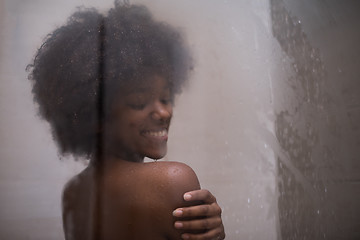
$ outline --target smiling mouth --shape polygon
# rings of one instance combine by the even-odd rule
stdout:
[[[146,136],[154,138],[163,139],[167,139],[168,135],[168,133],[167,129],[161,129],[159,130],[148,130],[143,132],[143,135]]]

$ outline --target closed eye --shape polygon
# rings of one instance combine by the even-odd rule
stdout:
[[[128,103],[127,106],[135,110],[141,110],[145,108],[146,104],[136,104]]]
[[[161,99],[161,103],[167,105],[167,104],[171,104],[172,102],[172,100],[170,99]]]

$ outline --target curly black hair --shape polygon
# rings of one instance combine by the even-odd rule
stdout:
[[[72,154],[76,157],[84,157],[90,159],[96,152],[98,145],[102,119],[106,119],[106,113],[113,101],[127,84],[140,84],[149,79],[150,75],[159,74],[167,80],[173,95],[179,93],[187,79],[192,66],[192,59],[188,49],[180,33],[166,23],[155,21],[147,8],[143,6],[122,3],[115,1],[115,6],[105,15],[100,13],[95,9],[79,9],[68,19],[67,23],[49,34],[35,56],[33,63],[28,65],[29,77],[33,84],[34,101],[38,103],[40,116],[49,122],[51,127],[53,136],[58,145],[60,155]]]

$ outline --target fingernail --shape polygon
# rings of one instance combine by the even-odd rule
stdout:
[[[179,222],[175,222],[174,226],[175,224],[175,228],[180,229],[183,227],[183,223]]]
[[[173,211],[173,216],[178,217],[182,216],[183,212],[182,210],[178,209],[177,209]]]
[[[189,235],[185,234],[184,233],[181,237],[183,238],[181,239],[189,239]]]
[[[187,201],[191,200],[191,197],[193,197],[189,194],[184,194],[184,199]]]

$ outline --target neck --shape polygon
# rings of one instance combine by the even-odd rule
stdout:
[[[121,155],[115,154],[106,154],[100,159],[98,159],[92,158],[90,162],[90,167],[94,167],[98,173],[98,174],[102,175],[104,170],[110,168],[111,168],[115,165],[121,164],[140,163],[144,163],[144,157],[136,156]]]
[[[105,160],[106,159],[113,161],[121,161],[132,162],[143,163],[144,161],[144,157],[138,154],[134,153],[118,152],[119,151],[115,152],[111,152],[105,156]]]
[[[142,163],[144,162],[144,158],[145,157],[140,154],[132,152],[126,151],[119,145],[115,146],[112,144],[104,144],[101,153],[95,153],[91,159],[90,163],[94,166],[98,167],[109,162],[129,162]]]

